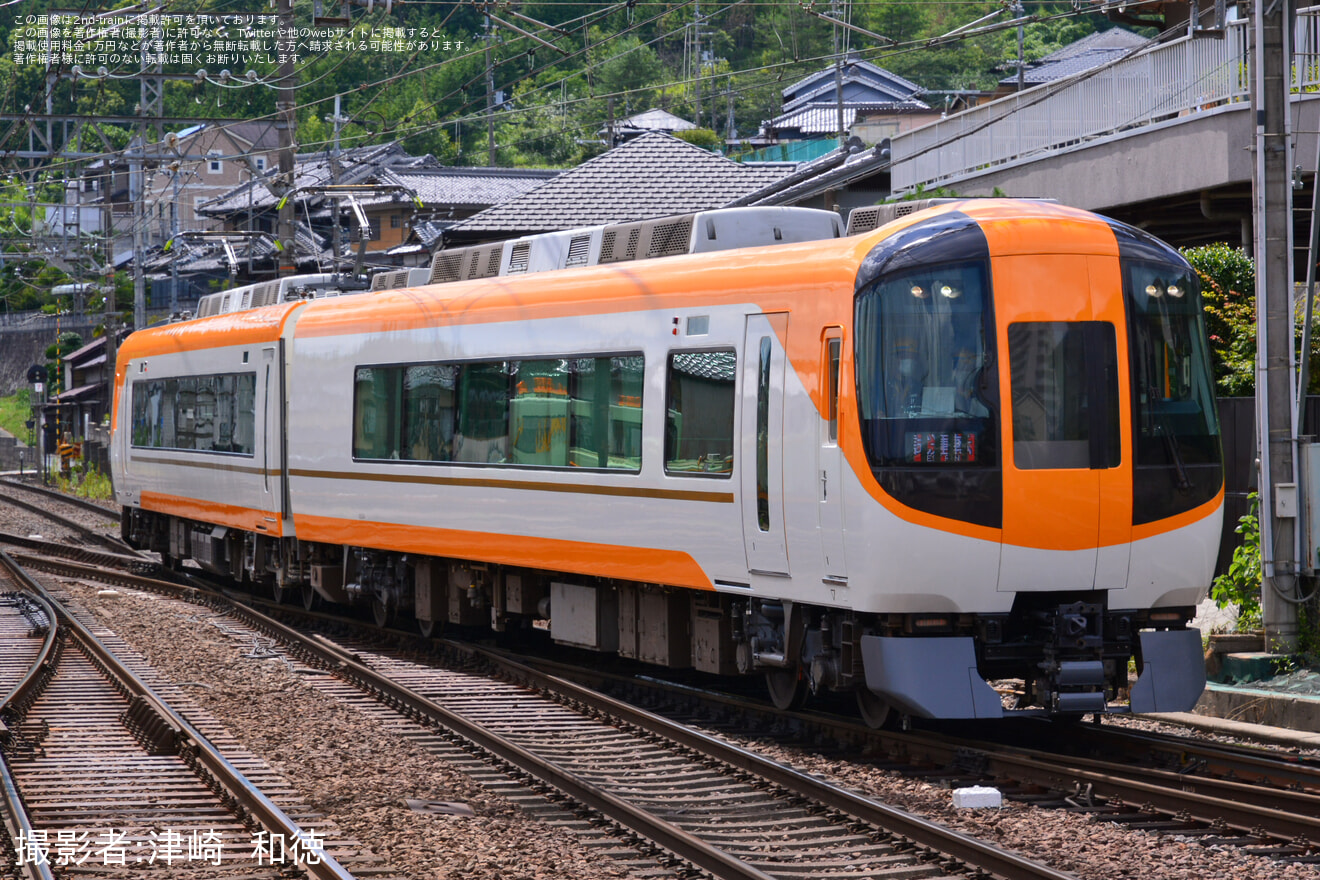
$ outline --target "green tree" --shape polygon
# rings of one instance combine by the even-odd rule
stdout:
[[[1183,253],[1200,277],[1213,368],[1219,393],[1225,396],[1246,396],[1254,394],[1256,351],[1255,269],[1253,261],[1240,248],[1218,243],[1200,247],[1185,249]]]

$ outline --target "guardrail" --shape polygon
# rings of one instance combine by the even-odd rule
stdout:
[[[894,137],[891,141],[891,180],[894,193],[908,192],[919,186],[929,187],[991,167],[1070,149],[1091,140],[1209,111],[1218,106],[1250,100],[1247,55],[1251,34],[1247,22],[1232,22],[1222,39],[1186,36],[1142,50],[1115,63],[1019,92]],[[1294,38],[1293,92],[1320,92],[1320,6],[1299,10]]]

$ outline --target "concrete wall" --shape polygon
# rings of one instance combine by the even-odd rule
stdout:
[[[56,342],[60,332],[75,332],[82,336],[85,342],[90,342],[95,328],[104,320],[102,316],[66,316],[58,318],[43,316],[19,325],[0,326],[0,396],[12,395],[19,387],[27,387],[26,373],[30,366],[37,364],[46,364],[45,349]]]

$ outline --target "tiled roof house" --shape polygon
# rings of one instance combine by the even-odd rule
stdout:
[[[464,244],[620,222],[643,220],[723,207],[782,178],[795,168],[791,163],[740,164],[664,133],[651,131],[563,173],[505,204],[494,206],[447,230],[446,241]]]

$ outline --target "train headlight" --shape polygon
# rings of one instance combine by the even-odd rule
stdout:
[[[914,298],[923,299],[928,298],[928,292],[919,285],[913,285],[910,290],[910,292]]]
[[[1171,285],[1167,287],[1167,293],[1171,298],[1179,299],[1183,297],[1185,292],[1184,289],[1177,285]]]
[[[939,292],[944,297],[951,300],[959,298],[961,295],[962,291],[947,284],[938,286]]]
[[[1155,284],[1151,284],[1146,287],[1145,291],[1148,296],[1152,298],[1160,298],[1163,294],[1162,288]]]

